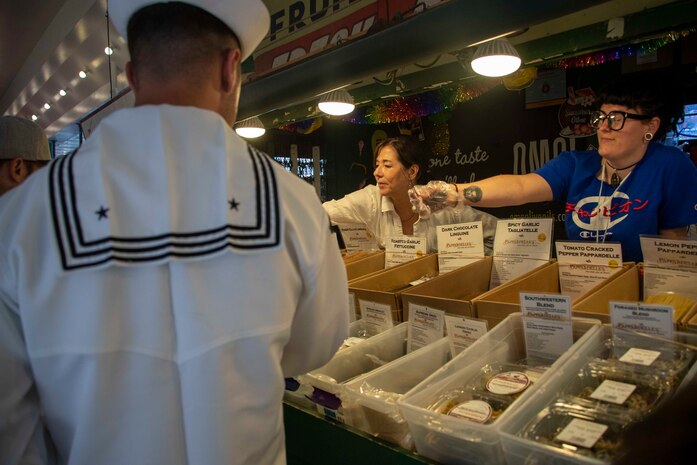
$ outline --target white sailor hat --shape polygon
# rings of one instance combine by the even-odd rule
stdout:
[[[235,34],[240,44],[243,60],[250,56],[265,36],[268,30],[270,22],[270,16],[268,10],[262,0],[179,0],[200,8],[215,16],[227,25]],[[154,0],[110,0],[109,5],[109,15],[114,25],[123,38],[126,39],[128,22],[132,14],[146,6],[158,3],[169,3],[165,1],[161,2]]]

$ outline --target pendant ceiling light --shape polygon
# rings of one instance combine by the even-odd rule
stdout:
[[[472,69],[478,74],[490,77],[498,77],[505,76],[514,72],[521,66],[521,60],[515,48],[505,39],[494,39],[479,46],[475,53],[471,63]]]
[[[265,133],[265,129],[262,122],[257,116],[245,119],[235,124],[234,127],[235,130],[238,135],[245,138],[256,138],[261,136]]]
[[[327,93],[321,96],[318,106],[321,111],[330,115],[344,115],[352,112],[355,107],[353,98],[345,89],[339,89]]]

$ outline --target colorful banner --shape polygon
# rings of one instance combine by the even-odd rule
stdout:
[[[271,16],[269,34],[258,48],[254,56],[254,67],[257,75],[302,59],[309,55],[363,35],[372,27],[383,24],[388,25],[391,20],[397,17],[405,17],[422,12],[427,8],[447,0],[299,0],[289,4],[287,0],[265,0]]]

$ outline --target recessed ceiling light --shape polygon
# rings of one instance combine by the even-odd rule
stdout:
[[[59,94],[62,98],[63,97],[67,95],[67,92],[64,90],[62,88],[59,92]]]
[[[31,117],[32,121],[36,121],[38,119],[37,115],[33,114]]]
[[[43,107],[47,110],[51,108],[51,105],[49,103],[45,103]]]
[[[86,78],[87,74],[84,70],[81,70],[78,74],[81,79],[82,79]]]
[[[107,55],[111,55],[113,54],[113,50],[112,48],[107,46],[104,50],[104,53]]]

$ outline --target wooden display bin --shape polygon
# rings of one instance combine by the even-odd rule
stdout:
[[[357,314],[360,315],[360,300],[374,302],[390,306],[394,323],[403,321],[402,315],[401,294],[411,288],[410,283],[427,275],[436,275],[438,271],[438,263],[437,254],[429,254],[416,259],[372,274],[368,276],[354,280],[349,283],[349,294],[353,296]]]
[[[402,304],[404,311],[404,320],[408,319],[410,304],[427,306],[444,312],[448,314],[470,317],[475,317],[472,303],[472,299],[488,291],[493,260],[492,257],[485,257],[480,260],[443,274],[424,283],[407,290],[401,294]]]

